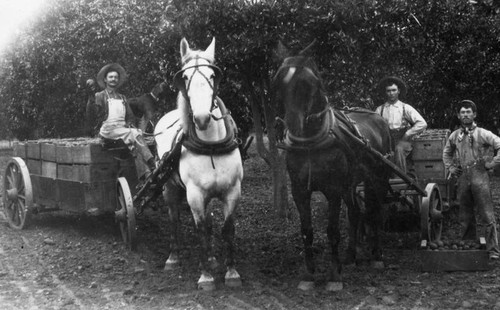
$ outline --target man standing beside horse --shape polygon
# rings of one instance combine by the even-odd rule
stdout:
[[[155,167],[155,160],[144,139],[141,130],[133,128],[132,124],[134,117],[131,109],[124,95],[117,91],[122,86],[126,79],[126,73],[123,67],[115,63],[104,66],[97,75],[97,82],[104,90],[95,94],[95,105],[93,106],[94,114],[99,120],[99,124],[102,124],[98,135],[106,139],[117,140],[121,139],[131,151],[135,158],[135,163],[139,179],[144,181]]]
[[[475,120],[477,111],[475,103],[469,100],[462,100],[456,107],[457,116],[462,126],[451,133],[443,150],[443,163],[453,177],[458,177],[458,190],[457,194],[460,207],[460,223],[463,230],[462,239],[477,239],[476,228],[480,228],[480,236],[484,236],[486,240],[486,247],[489,253],[489,259],[500,259],[500,254],[494,209],[490,188],[490,178],[487,170],[494,168],[500,164],[500,153],[492,159],[488,156],[491,146],[497,152],[500,148],[500,137],[485,129],[476,126]]]
[[[394,146],[394,161],[403,171],[407,171],[406,157],[412,152],[412,146],[411,142],[412,138],[425,130],[427,126],[426,122],[419,112],[411,106],[399,100],[399,96],[405,96],[407,87],[403,80],[394,76],[389,76],[382,79],[379,84],[379,87],[383,88],[387,97],[387,101],[376,109],[376,113],[381,115],[388,122]]]

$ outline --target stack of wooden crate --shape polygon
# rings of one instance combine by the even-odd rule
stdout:
[[[413,150],[411,154],[411,159],[413,162],[413,168],[417,177],[424,185],[428,183],[436,183],[439,185],[442,195],[446,196],[447,188],[446,184],[447,182],[448,172],[442,160],[442,153],[445,145],[450,134],[450,130],[446,129],[429,129],[415,138],[413,142]]]
[[[97,138],[72,138],[70,139],[59,139],[31,140],[14,143],[13,150],[14,155],[23,158],[27,165],[32,180],[35,202],[40,206],[44,206],[72,211],[87,211],[93,213],[100,213],[114,211],[117,197],[116,188],[116,181],[119,176],[125,176],[130,184],[135,184],[137,180],[134,163],[130,156],[126,159],[118,159],[117,154],[104,149],[101,140]],[[125,156],[128,150],[124,150]]]

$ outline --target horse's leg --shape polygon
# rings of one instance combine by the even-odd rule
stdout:
[[[326,288],[329,291],[338,291],[343,289],[342,277],[341,272],[342,267],[340,261],[338,248],[340,240],[340,236],[339,221],[341,205],[341,196],[333,191],[329,191],[325,194],[328,200],[328,209],[329,207],[327,233],[332,252],[331,262],[331,266],[328,277],[328,282]]]
[[[180,211],[183,195],[184,197],[184,191],[167,182],[164,188],[163,196],[168,208],[169,222],[170,253],[168,258],[165,264],[164,270],[173,270],[179,266],[180,236]]]
[[[225,208],[224,211],[224,215],[225,221],[222,230],[222,235],[226,245],[226,263],[227,271],[225,275],[225,285],[231,287],[240,287],[242,284],[240,276],[236,270],[235,266],[234,253],[235,249],[234,247],[235,225],[235,213],[241,194],[241,187],[239,183],[238,185],[234,186],[224,199]]]
[[[198,288],[203,290],[210,291],[215,289],[215,280],[209,271],[210,267],[209,259],[209,255],[211,252],[210,236],[208,234],[211,230],[207,224],[207,219],[205,209],[209,201],[201,189],[192,186],[187,189],[187,201],[189,205],[195,222],[196,230],[200,244],[199,255],[201,275],[198,281]]]
[[[302,275],[301,280],[298,286],[298,289],[306,291],[314,288],[314,277],[315,267],[312,247],[313,241],[313,231],[311,217],[311,213],[310,200],[312,192],[306,189],[307,187],[302,184],[298,184],[298,182],[292,182],[292,195],[300,216],[301,228],[301,234],[304,246],[306,272]]]
[[[215,270],[218,266],[218,263],[215,256],[213,254],[213,225],[212,214],[207,212],[205,215],[206,230],[208,238],[209,245],[208,250],[209,248],[209,252],[207,254],[208,256],[209,266],[211,270]]]
[[[370,258],[373,267],[379,269],[384,268],[384,264],[382,260],[382,251],[380,243],[379,233],[381,229],[383,220],[382,219],[381,209],[382,209],[379,191],[382,191],[381,187],[375,185],[371,182],[365,182],[365,193],[366,215],[366,223],[369,229],[367,239],[370,250]]]
[[[359,240],[358,239],[358,233],[360,225],[361,218],[360,217],[360,207],[356,197],[355,196],[356,194],[354,190],[352,191],[348,191],[343,197],[345,203],[347,207],[348,217],[348,231],[349,235],[348,246],[346,251],[346,255],[345,264],[351,264],[356,262],[357,250]]]

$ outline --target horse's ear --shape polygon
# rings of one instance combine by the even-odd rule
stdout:
[[[180,50],[181,60],[187,54],[190,49],[189,45],[186,39],[184,38],[183,37],[180,43]]]
[[[278,41],[278,44],[275,50],[274,49],[274,54],[275,58],[281,61],[282,60],[289,56],[289,51],[287,47],[280,41]]]
[[[214,36],[210,44],[207,48],[204,53],[206,54],[207,58],[211,59],[215,59],[215,38]]]
[[[301,51],[300,50],[299,55],[304,56],[305,56],[309,54],[312,47],[316,44],[317,40],[315,38],[308,46]]]

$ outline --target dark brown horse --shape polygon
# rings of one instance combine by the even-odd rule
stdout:
[[[339,218],[342,198],[347,206],[350,223],[347,255],[349,260],[354,260],[356,254],[357,226],[360,210],[355,194],[356,185],[364,181],[365,187],[366,224],[371,232],[367,239],[370,248],[371,260],[378,266],[382,265],[382,253],[378,238],[378,231],[381,226],[381,199],[387,194],[390,171],[363,147],[353,141],[353,135],[368,141],[370,146],[382,154],[390,154],[391,143],[388,125],[379,115],[367,110],[355,110],[345,113],[331,108],[326,98],[324,88],[315,62],[306,53],[310,46],[295,56],[288,57],[288,50],[280,43],[278,54],[284,59],[273,80],[274,97],[286,128],[283,148],[287,150],[287,169],[291,180],[292,194],[301,219],[301,232],[304,244],[306,272],[302,278],[298,288],[304,290],[313,289],[315,266],[313,258],[313,229],[311,215],[310,199],[313,191],[321,191],[328,201],[328,224],[327,233],[332,252],[331,269],[328,274],[327,290],[332,291],[343,289],[338,247],[340,240]]]
[[[136,118],[136,127],[140,129],[145,133],[149,124],[152,120],[155,112],[157,111],[159,102],[163,99],[169,90],[169,86],[166,82],[162,82],[155,85],[151,92],[143,94],[141,96],[128,99],[128,102]]]

